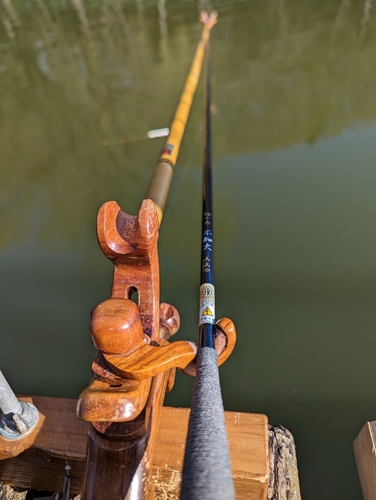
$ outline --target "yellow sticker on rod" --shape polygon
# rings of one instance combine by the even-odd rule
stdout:
[[[201,285],[200,290],[200,303],[199,324],[207,323],[214,324],[215,322],[215,290],[213,284],[206,283]]]
[[[213,316],[213,314],[211,308],[208,306],[207,305],[202,313],[202,316]]]

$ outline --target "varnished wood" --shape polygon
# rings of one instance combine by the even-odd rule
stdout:
[[[234,323],[228,318],[222,318],[216,322],[216,327],[215,348],[218,354],[218,364],[219,366],[225,362],[228,358],[232,352],[235,346],[236,342],[236,329]],[[185,367],[181,370],[186,374],[190,376],[196,376],[196,357]]]
[[[174,386],[176,373],[176,369],[171,369],[170,371],[169,369],[168,375],[166,387],[166,392],[170,392],[173,388]]]
[[[22,487],[53,491],[58,491],[63,487],[65,460],[72,466],[71,472],[72,478],[71,493],[79,493],[83,479],[86,454],[86,437],[90,427],[88,423],[78,419],[75,413],[76,400],[37,397],[23,398],[39,407],[42,417],[37,430],[20,442],[7,442],[0,437],[0,481]],[[267,418],[263,415],[233,412],[225,412],[226,423],[229,439],[233,473],[237,495],[237,499],[265,500],[269,474],[268,453],[268,435]],[[161,411],[159,428],[151,430],[156,434],[152,465],[152,482],[157,491],[167,491],[176,482],[176,492],[179,488],[189,411],[188,409],[162,407]],[[155,404],[154,408],[161,407]]]
[[[218,366],[222,365],[228,358],[232,353],[236,343],[236,330],[235,325],[231,319],[227,318],[221,318],[216,322],[217,327],[225,334],[226,340],[226,344],[224,348],[218,354]],[[218,353],[218,350],[216,345],[216,349]]]
[[[170,387],[173,381],[169,372],[169,366],[161,368],[161,376],[152,378],[151,370],[143,376],[143,380],[135,380],[118,370],[104,357],[117,355],[137,361],[144,348],[151,342],[156,345],[159,339],[160,323],[162,318],[163,337],[167,338],[177,331],[179,324],[179,315],[172,306],[164,305],[161,309],[159,302],[159,269],[157,248],[158,230],[158,219],[154,205],[149,199],[142,204],[138,217],[127,216],[114,201],[102,206],[98,216],[98,237],[102,250],[114,263],[112,298],[97,306],[92,314],[91,333],[93,343],[99,350],[92,366],[94,377],[79,399],[77,410],[79,416],[92,423],[88,441],[88,454],[82,496],[84,500],[95,500],[124,498],[135,490],[139,499],[146,498],[149,487],[150,457],[152,429],[158,426],[159,409],[153,405],[162,405],[168,379]],[[138,305],[129,300],[134,292],[138,292]],[[156,385],[161,388],[159,398],[154,397]],[[166,345],[168,340],[162,340]]]
[[[137,347],[124,353],[114,354],[108,354],[103,351],[103,356],[107,363],[113,370],[113,372],[124,378],[139,380],[154,376],[164,371],[174,368],[179,368],[189,375],[195,375],[195,358],[197,350],[195,346],[192,342],[184,341],[178,341],[171,343],[164,343],[161,339],[158,345],[151,345],[140,342]],[[218,344],[216,341],[216,348],[219,354],[218,361],[219,365],[223,364],[233,351],[236,341],[236,331],[234,323],[229,318],[223,318],[216,323],[223,336],[218,336]]]
[[[153,385],[151,390],[150,407],[152,414],[150,419],[149,438],[142,460],[133,479],[130,490],[128,494],[127,500],[132,500],[139,497],[133,494],[133,491],[139,488],[140,483],[142,485],[144,490],[143,492],[146,500],[151,500],[155,498],[155,494],[152,479],[151,481],[152,466],[154,458],[155,447],[156,447],[158,438],[157,436],[160,423],[160,419],[165,395],[167,388],[167,384],[169,380],[169,372],[164,372],[153,378]]]
[[[137,478],[137,473],[145,453],[145,449],[149,438],[147,429],[134,439],[130,440],[124,440],[120,437],[108,436],[92,427],[89,434],[87,464],[81,496],[82,500],[91,499],[96,499],[100,500],[104,498],[110,500],[125,499],[134,478],[136,487],[143,487],[146,485]],[[128,437],[129,432],[126,428],[121,430],[124,435]],[[127,423],[121,423],[120,427],[126,427]],[[135,498],[144,498],[140,495]]]
[[[146,498],[151,497],[152,487],[151,481],[147,480],[150,474],[152,459],[160,413],[166,389],[169,373],[162,373],[153,379],[149,398],[145,407],[139,417],[129,422],[101,427],[94,423],[94,429],[91,429],[89,438],[82,500],[92,499],[97,500],[117,500],[121,498],[127,500]]]
[[[146,465],[151,458],[148,449],[152,450],[155,442],[150,442],[151,429],[158,427],[159,407],[150,407],[152,396],[151,387],[162,377],[164,381],[163,396],[166,388],[171,388],[171,370],[177,367],[184,368],[190,365],[193,372],[196,348],[192,343],[184,341],[169,343],[166,339],[176,332],[179,326],[179,316],[173,306],[164,305],[161,309],[159,301],[159,269],[157,245],[158,233],[158,219],[155,207],[152,201],[144,199],[138,217],[126,215],[115,202],[109,202],[100,209],[98,217],[98,238],[103,252],[114,264],[113,284],[111,298],[96,307],[92,314],[91,331],[92,340],[98,351],[92,366],[94,378],[80,396],[77,408],[78,415],[83,419],[92,423],[88,445],[89,453],[86,468],[86,478],[82,495],[85,500],[102,500],[104,488],[108,486],[105,479],[107,467],[112,478],[111,488],[107,493],[109,500],[125,494],[128,488],[137,489],[139,500],[147,499],[150,469]],[[218,328],[218,341],[222,336],[219,361],[227,358],[235,344],[235,327],[231,321],[224,319]],[[136,290],[138,294],[138,305],[129,299]],[[162,405],[163,397],[156,399],[156,404]]]
[[[180,317],[179,313],[175,307],[169,304],[165,303],[160,303],[160,325],[159,338],[168,339],[178,331],[180,326]]]
[[[137,379],[144,379],[158,374],[175,367],[180,368],[185,368],[194,358],[196,354],[196,350],[192,344],[186,341],[178,341],[169,344],[157,346],[143,345],[136,350],[126,355],[108,355],[104,353],[103,355],[109,365],[113,367],[115,372],[126,378]]]
[[[376,456],[375,452],[376,448],[376,422],[370,421],[365,424],[356,438],[353,445],[356,463],[364,500],[374,500],[376,497]]]
[[[196,354],[196,350],[192,342],[180,341],[170,344],[165,340],[176,332],[180,325],[180,318],[175,308],[167,304],[161,305],[159,317],[162,321],[162,329],[164,338],[150,345],[150,338],[144,334],[137,305],[132,300],[121,298],[113,298],[101,303],[93,310],[91,324],[91,335],[94,346],[100,350],[107,365],[107,374],[102,371],[97,371],[97,366],[93,366],[93,371],[104,378],[111,377],[115,374],[126,379],[139,380],[149,378],[175,367],[184,368],[192,361]],[[98,391],[92,384],[98,385],[94,380],[83,397],[87,400],[91,391]],[[112,389],[117,384],[111,384],[109,390],[110,394],[117,392]],[[135,391],[134,383],[131,390]],[[119,379],[117,386],[122,383]],[[126,380],[123,385],[127,388]],[[119,389],[119,393],[124,391]]]
[[[87,421],[94,422],[126,422],[138,417],[146,404],[148,398],[151,385],[151,379],[149,378],[142,380],[134,380],[119,378],[111,382],[97,378],[93,378],[88,387],[82,392],[78,401],[77,409],[77,413],[79,417]]]
[[[143,333],[140,317],[136,304],[132,300],[121,298],[113,298],[101,303],[93,310],[91,325],[91,335],[94,346],[101,351],[106,364],[107,373],[100,369],[94,363],[93,371],[104,378],[111,378],[116,375],[125,379],[140,380],[151,377],[173,368],[179,368],[191,375],[195,374],[195,358],[197,350],[192,342],[178,341],[171,344],[164,340],[168,338],[178,330],[180,322],[179,314],[173,306],[163,303],[160,308],[160,320],[163,324],[159,327],[165,338],[151,344],[148,336]],[[216,346],[219,356],[218,362],[220,366],[229,356],[233,350],[236,340],[236,331],[235,326],[231,320],[226,317],[217,322],[217,331]],[[85,394],[85,399],[87,399],[91,390],[96,391],[92,386],[93,382]],[[117,392],[111,389],[117,385],[112,384],[109,389],[110,393]],[[123,382],[119,379],[118,386]]]
[[[127,299],[109,299],[96,306],[92,313],[91,324],[91,336],[93,344],[96,348],[107,354],[118,354],[137,349],[145,343],[149,341],[148,337],[144,336],[138,308],[136,304],[131,300]]]
[[[126,215],[115,201],[111,201],[104,204],[99,211],[97,221],[97,233],[100,246],[103,252],[114,264],[114,271],[111,298],[117,298],[130,299],[134,291],[138,291],[138,306],[143,332],[153,340],[157,340],[159,333],[159,266],[157,249],[158,231],[158,219],[157,212],[151,200],[144,200],[137,217]]]
[[[88,454],[82,496],[84,500],[94,500],[128,498],[147,499],[150,488],[150,463],[154,436],[168,380],[170,389],[172,381],[170,370],[174,365],[176,355],[161,356],[163,347],[158,347],[158,356],[155,351],[160,343],[169,348],[167,340],[179,327],[179,315],[172,306],[164,305],[161,309],[159,302],[159,268],[157,247],[158,231],[158,218],[153,202],[146,200],[142,205],[138,217],[127,216],[114,201],[103,206],[98,215],[98,237],[102,250],[114,262],[114,273],[111,299],[97,306],[92,315],[91,332],[93,343],[99,350],[93,364],[94,378],[79,399],[77,410],[80,417],[92,423],[88,441]],[[121,371],[111,361],[113,356],[120,356],[120,361],[130,360],[131,372]],[[141,380],[135,380],[134,374],[137,366],[143,371]],[[190,357],[186,364],[193,358],[192,349],[188,343],[183,342]],[[129,300],[134,292],[138,293],[138,305]],[[162,321],[163,339],[158,339]],[[141,356],[147,349],[148,353],[147,359]],[[157,385],[159,397],[154,397]],[[155,367],[158,363],[159,371]]]

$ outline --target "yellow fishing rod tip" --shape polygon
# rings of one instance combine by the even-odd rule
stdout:
[[[217,23],[218,15],[216,11],[212,11],[210,14],[206,11],[202,11],[200,14],[199,20],[209,29],[210,29]]]

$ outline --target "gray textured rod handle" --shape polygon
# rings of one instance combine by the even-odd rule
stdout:
[[[216,351],[208,347],[199,348],[197,360],[197,373],[193,393],[184,461],[181,494],[181,500],[231,500],[235,499],[224,414],[220,385]]]
[[[13,413],[21,416],[23,409],[21,405],[3,374],[0,370],[0,408],[5,415]]]

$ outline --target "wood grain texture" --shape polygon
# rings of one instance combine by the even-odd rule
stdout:
[[[225,412],[225,418],[229,442],[232,468],[237,499],[262,500],[266,499],[269,475],[268,450],[268,436],[267,417],[263,415],[235,412]],[[153,475],[157,487],[160,482],[159,490],[169,492],[172,498],[178,498],[185,446],[184,445],[188,424],[189,410],[180,408],[164,407],[162,415],[157,440],[157,446],[155,452],[158,466]]]
[[[10,486],[3,484],[0,483],[0,500],[26,500],[26,495],[27,497],[28,490],[21,488],[14,488]]]
[[[152,200],[144,200],[140,209],[138,216],[131,216],[122,211],[115,201],[106,202],[99,210],[97,221],[97,233],[100,246],[103,252],[114,264],[114,271],[111,297],[130,299],[134,291],[138,292],[138,305],[143,331],[147,335],[153,340],[157,340],[159,333],[159,305],[160,301],[159,276],[159,267],[157,246],[159,222],[157,212]]]
[[[97,235],[102,251],[114,263],[114,270],[111,299],[97,306],[92,315],[91,329],[92,341],[99,351],[92,365],[94,378],[79,399],[78,416],[92,423],[88,441],[85,477],[82,496],[84,500],[101,500],[106,497],[113,498],[148,500],[151,486],[151,458],[160,412],[167,386],[171,388],[173,381],[171,370],[176,364],[176,357],[188,357],[187,364],[194,358],[195,350],[188,342],[181,342],[178,346],[169,347],[167,338],[176,332],[180,323],[179,314],[173,306],[160,306],[159,262],[157,245],[159,222],[156,208],[152,200],[144,200],[137,216],[128,216],[114,201],[103,204],[98,214]],[[119,370],[113,356],[130,370]],[[131,300],[137,292],[137,305]],[[141,377],[132,376],[141,372]],[[164,333],[160,339],[161,328]]]
[[[101,303],[92,311],[91,334],[93,345],[102,352],[102,357],[106,364],[107,374],[102,370],[103,366],[98,368],[98,363],[93,363],[92,370],[102,378],[112,378],[116,375],[125,379],[142,380],[156,375],[172,368],[180,368],[192,376],[195,372],[195,358],[197,350],[193,344],[184,340],[170,343],[165,340],[177,331],[180,322],[178,313],[174,307],[167,304],[162,304],[160,310],[160,318],[163,322],[161,329],[164,337],[150,345],[148,336],[143,334],[138,308],[134,302],[128,299],[112,298]],[[229,318],[222,318],[217,323],[217,334],[215,343],[218,354],[218,364],[221,365],[230,355],[234,348],[236,340],[236,329],[234,324]],[[87,390],[81,397],[88,401],[93,389],[90,385]],[[119,385],[127,385],[126,380],[122,382],[119,379]],[[104,406],[93,403],[97,409]],[[92,419],[84,416],[81,417],[87,420]],[[117,387],[113,383],[111,387]],[[84,408],[84,402],[80,405]]]
[[[293,437],[289,431],[282,426],[269,426],[269,463],[270,475],[267,500],[301,500],[295,445]]]
[[[183,340],[170,343],[166,342],[166,345],[161,345],[161,340],[159,346],[155,346],[144,344],[139,346],[136,350],[123,354],[109,354],[103,353],[103,356],[115,373],[125,378],[139,380],[149,378],[172,368],[184,368],[196,357],[196,350],[192,343]]]
[[[32,402],[37,406],[42,415],[41,421],[34,432],[23,441],[10,442],[0,439],[0,481],[21,487],[53,491],[60,491],[63,485],[66,459],[71,467],[71,493],[80,493],[83,479],[86,454],[86,441],[90,424],[77,418],[75,411],[77,400],[36,397],[20,398]],[[269,475],[268,448],[268,431],[267,418],[263,415],[233,412],[225,412],[225,416],[230,446],[230,451],[237,499],[266,500]],[[155,498],[170,498],[163,495],[169,490],[173,496],[173,489],[178,492],[180,481],[189,413],[189,409],[162,407],[159,428],[154,430],[156,436],[152,467],[153,484],[155,489]]]
[[[365,424],[356,438],[353,444],[354,452],[364,500],[374,500],[376,497],[376,422],[370,421]]]
[[[144,408],[149,395],[152,379],[139,380],[119,379],[113,383],[93,378],[88,386],[81,394],[78,401],[77,411],[80,418],[87,421],[94,422],[125,422],[137,418]]]
[[[99,350],[105,353],[112,354],[120,354],[135,350],[146,342],[148,342],[148,338],[143,333],[138,307],[132,300],[124,298],[113,298],[105,301],[96,306],[92,312],[91,317],[91,337],[93,345]]]
[[[165,303],[160,303],[160,325],[159,338],[163,338],[167,340],[179,330],[180,326],[180,317],[179,313],[175,307],[169,304]]]
[[[117,424],[114,429],[110,427],[99,433],[93,428],[90,432],[86,460],[87,464],[81,496],[83,500],[101,500],[105,498],[130,500],[134,499],[153,498],[152,483],[150,479],[153,451],[155,443],[160,413],[166,389],[168,373],[162,373],[153,379],[150,396],[145,409],[137,420],[132,422]],[[138,423],[142,432],[130,439],[133,430],[133,426]]]

